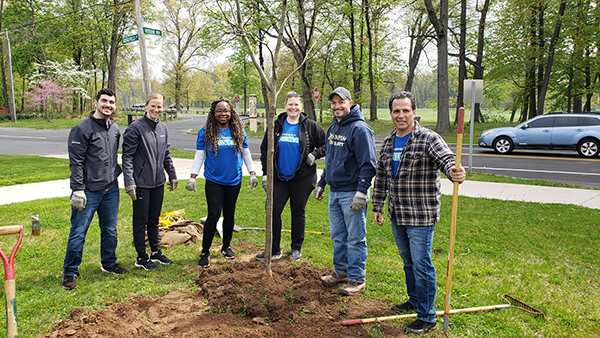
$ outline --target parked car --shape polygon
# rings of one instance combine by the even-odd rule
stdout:
[[[594,112],[584,113],[553,113],[537,116],[514,127],[495,128],[483,131],[478,141],[478,146],[486,148],[493,148],[496,153],[503,154],[509,153],[515,149],[559,149],[576,150],[582,157],[593,157],[598,156],[600,149],[600,113]]]
[[[172,104],[169,106],[167,107],[170,109],[176,109],[176,104],[174,104],[176,103]],[[184,109],[184,106],[181,102],[180,105],[180,109]]]
[[[130,107],[136,109],[145,108],[145,103],[138,103],[133,105]]]

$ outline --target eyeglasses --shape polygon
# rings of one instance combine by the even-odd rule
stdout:
[[[296,93],[290,93],[292,94],[287,94],[286,98],[297,97],[301,97],[301,95]]]

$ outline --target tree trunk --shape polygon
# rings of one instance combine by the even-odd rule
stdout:
[[[553,35],[551,39],[548,53],[548,57],[545,69],[545,73],[539,90],[538,97],[538,112],[543,115],[543,108],[545,104],[545,99],[549,83],[554,59],[555,49],[561,28],[562,18],[563,18],[566,6],[566,0],[561,0],[558,16]]]
[[[483,79],[484,72],[483,59],[483,54],[485,39],[485,26],[487,13],[489,6],[490,0],[485,0],[484,4],[480,12],[481,13],[480,18],[478,32],[478,43],[477,48],[476,59],[474,65],[474,72],[473,79]],[[473,117],[474,122],[483,122],[481,115],[480,108],[480,104],[476,104],[476,106],[473,110],[474,118]],[[513,113],[514,116],[514,110]]]
[[[368,44],[369,48],[368,59],[368,64],[370,95],[370,120],[373,121],[377,120],[377,94],[375,89],[375,85],[373,61],[374,57],[373,46],[373,40],[371,28],[371,24],[369,16],[369,8],[368,0],[364,0],[365,2],[365,21],[367,32]]]
[[[448,75],[448,43],[447,38],[448,16],[448,0],[440,0],[440,14],[438,19],[434,10],[431,0],[425,0],[425,2],[430,20],[435,28],[437,41],[437,53],[438,59],[437,68],[437,73],[438,82],[437,86],[438,94],[437,92],[438,102],[437,124],[435,131],[441,134],[446,133],[450,131],[449,112],[449,98]]]
[[[466,0],[461,0],[460,28],[459,58],[459,71],[458,88],[456,102],[456,111],[455,115],[454,124],[457,124],[458,118],[458,112],[461,107],[464,107],[464,81],[467,77],[466,60],[466,15],[467,7]],[[471,107],[471,114],[473,114],[474,107]]]

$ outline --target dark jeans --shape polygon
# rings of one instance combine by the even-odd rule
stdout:
[[[146,250],[145,241],[145,235],[147,231],[151,252],[157,252],[160,244],[158,224],[162,206],[164,194],[164,184],[156,188],[136,188],[137,200],[133,202],[133,233],[134,245],[139,257],[145,257]]]
[[[316,184],[316,175],[311,175],[298,179],[294,179],[287,181],[282,181],[276,177],[273,181],[273,213],[272,217],[273,237],[272,252],[277,253],[281,251],[280,245],[282,224],[281,217],[283,210],[289,198],[290,203],[291,217],[291,249],[296,250],[301,250],[304,238],[305,230],[305,210],[308,199]]]
[[[238,185],[232,186],[221,185],[206,179],[205,186],[205,194],[207,203],[208,213],[206,221],[203,229],[202,252],[207,253],[209,252],[216,229],[216,225],[222,213],[224,218],[223,223],[223,248],[229,247],[232,239],[233,230],[235,222],[235,210],[237,200],[241,186],[241,181]]]
[[[101,261],[102,267],[109,268],[116,264],[117,229],[119,202],[119,189],[117,185],[105,192],[97,193],[85,192],[87,200],[84,210],[80,211],[72,208],[71,224],[63,267],[65,276],[78,276],[79,272],[78,268],[82,261],[83,249],[88,229],[95,213],[97,213],[99,222],[100,231],[100,245]]]

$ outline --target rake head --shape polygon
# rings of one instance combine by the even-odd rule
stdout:
[[[523,302],[518,300],[507,294],[503,294],[502,297],[505,301],[509,303],[510,307],[516,308],[521,310],[532,314],[537,315],[545,316],[544,313]]]

